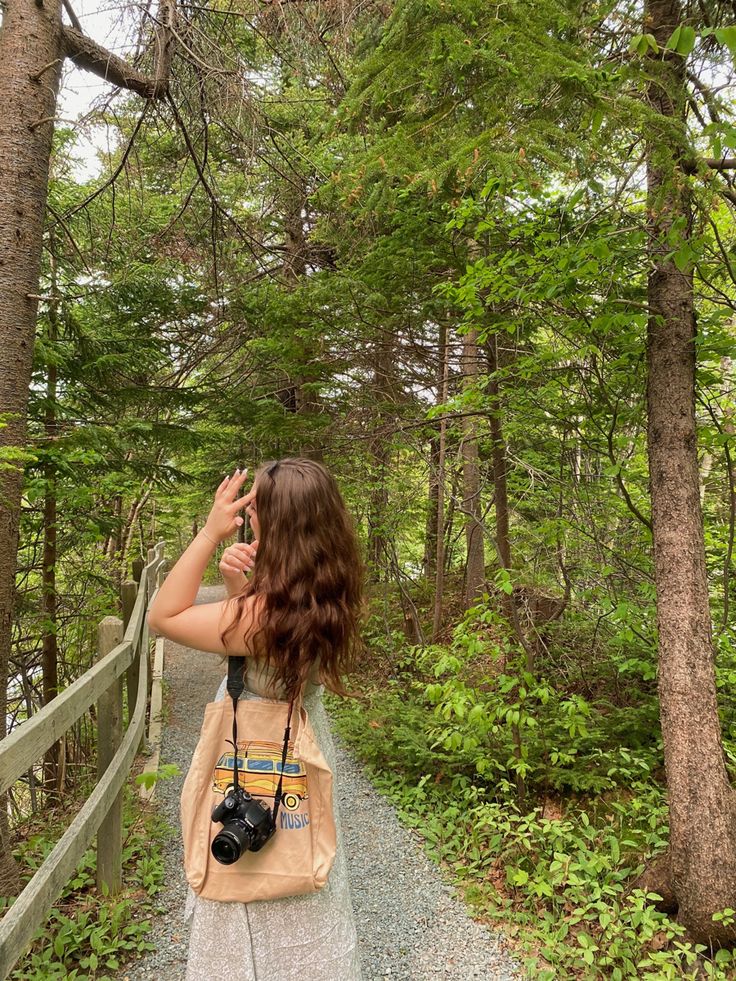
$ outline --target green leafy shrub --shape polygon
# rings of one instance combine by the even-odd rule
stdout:
[[[619,705],[600,688],[599,697],[589,698],[526,672],[522,652],[507,640],[497,612],[475,609],[456,627],[450,645],[398,647],[393,653],[394,674],[386,683],[370,687],[363,703],[328,695],[327,702],[338,731],[358,754],[375,786],[393,802],[402,822],[422,835],[425,850],[446,872],[479,918],[495,921],[516,940],[530,974],[551,981],[562,976],[663,979],[732,976],[732,955],[725,950],[708,959],[705,948],[685,942],[681,926],[653,906],[653,897],[631,887],[647,860],[667,848],[668,810],[660,776],[662,756],[656,700],[648,690],[627,697],[628,705]],[[623,671],[646,677],[648,670],[633,665],[635,643],[626,655],[616,640],[608,651]],[[519,805],[516,773],[522,773],[527,791],[523,807]],[[636,655],[644,666],[652,659],[645,650]]]
[[[163,888],[164,870],[161,844],[174,829],[157,814],[142,809],[137,798],[126,788],[125,798],[122,861],[124,889],[112,897],[105,886],[100,893],[96,887],[96,850],[90,847],[78,864],[75,874],[50,912],[44,924],[36,931],[26,955],[18,961],[9,981],[52,981],[57,978],[72,981],[112,981],[113,975],[132,954],[155,948],[147,939],[151,917],[159,910],[154,898]],[[50,853],[64,829],[60,827],[50,827],[30,835],[19,844],[14,854],[23,868],[26,881]],[[0,908],[9,909],[15,900],[11,898],[0,899]]]

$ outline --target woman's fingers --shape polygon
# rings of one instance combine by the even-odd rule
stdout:
[[[250,570],[246,567],[239,564],[230,564],[226,565],[220,564],[220,570],[223,575],[239,575]]]
[[[223,575],[239,575],[243,570],[239,567],[230,564],[220,563],[220,570]]]
[[[248,471],[246,467],[242,472],[237,468],[232,475],[226,475],[221,482],[216,491],[216,496],[223,495],[227,492],[227,497],[232,501],[244,483],[247,477]]]
[[[221,495],[224,491],[230,480],[230,478],[227,474],[223,479],[218,487],[217,487],[215,496],[217,497]]]
[[[237,502],[235,499],[243,485],[247,477],[247,467],[241,472],[236,469],[228,486],[228,494],[234,502],[240,504],[242,498],[237,498]]]
[[[244,557],[250,557],[252,552],[255,550],[253,544],[236,542],[229,546],[223,553],[223,557],[227,555],[240,558],[241,554]]]
[[[227,488],[225,492],[229,501],[229,507],[233,515],[238,511],[242,509],[248,505],[254,496],[252,490],[249,494],[242,496],[237,496],[240,488],[243,482],[238,478],[234,479]]]
[[[223,569],[223,563],[227,563],[228,566],[238,572],[247,571],[253,566],[255,559],[255,555],[257,548],[257,542],[251,544],[245,543],[235,543],[227,548],[223,553],[220,568]]]

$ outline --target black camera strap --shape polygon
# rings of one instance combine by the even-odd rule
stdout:
[[[245,688],[244,679],[245,662],[246,658],[242,656],[229,656],[228,661],[228,668],[227,691],[233,699],[233,716],[234,784],[236,791],[239,789],[238,774],[237,715],[237,706],[239,698]],[[273,815],[273,821],[275,826],[282,797],[282,787],[288,749],[291,727],[290,727],[294,698],[289,701],[289,708],[284,736],[279,781],[274,800]]]
[[[274,801],[273,816],[274,824],[276,824],[279,809],[282,797],[282,786],[287,754],[289,735],[290,737],[290,724],[294,700],[292,699],[289,704],[287,723],[285,730],[280,774],[279,781]]]

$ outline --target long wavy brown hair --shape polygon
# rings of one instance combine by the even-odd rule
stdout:
[[[344,687],[343,677],[354,670],[356,657],[362,645],[360,630],[365,610],[363,587],[365,570],[352,517],[348,513],[334,477],[322,464],[307,458],[289,457],[261,464],[255,474],[256,506],[260,529],[257,555],[252,574],[239,595],[231,600],[235,607],[233,619],[220,636],[224,646],[240,622],[247,597],[262,595],[262,625],[248,640],[248,648],[256,652],[256,638],[260,639],[274,673],[274,684],[281,682],[288,699],[294,696],[319,657],[322,678],[327,688],[342,695],[356,695]]]

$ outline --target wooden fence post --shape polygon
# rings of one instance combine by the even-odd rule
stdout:
[[[110,894],[119,892],[122,887],[122,814],[123,792],[122,787],[97,832],[97,865],[96,880],[98,890],[102,891],[103,884],[107,885]],[[100,698],[97,704],[98,738],[98,782],[105,772],[122,740],[122,677],[119,677]],[[101,660],[122,641],[123,623],[118,617],[107,616],[98,624],[98,655]]]
[[[139,647],[134,653],[133,660],[126,673],[127,702],[128,706],[128,725],[134,713],[136,697],[138,688],[139,672]],[[135,603],[138,587],[137,582],[128,580],[121,585],[121,602],[123,618],[123,633],[127,629]]]
[[[149,574],[147,578],[147,605],[150,603],[151,597],[157,585],[155,575],[151,575],[149,569]],[[157,557],[155,548],[149,548],[147,555],[147,564],[154,562]]]
[[[139,584],[145,563],[142,557],[138,557],[133,560],[132,565],[132,571],[133,577],[136,583]]]
[[[121,587],[121,603],[123,626],[123,630],[126,630],[131,617],[137,594],[137,582],[130,580],[125,580]]]
[[[171,562],[167,559],[163,559],[159,567],[157,577],[157,586],[160,587],[168,574],[170,570]]]
[[[151,691],[152,691],[153,658],[150,646],[150,632],[146,623],[142,636],[142,640],[146,643],[141,653],[146,656],[148,660],[148,682],[147,699],[150,706]],[[158,568],[154,573],[149,568],[149,573],[147,579],[147,591],[146,602],[147,608],[150,604],[151,598],[158,585]],[[157,556],[156,548],[148,548],[147,561],[149,565],[156,560]]]

